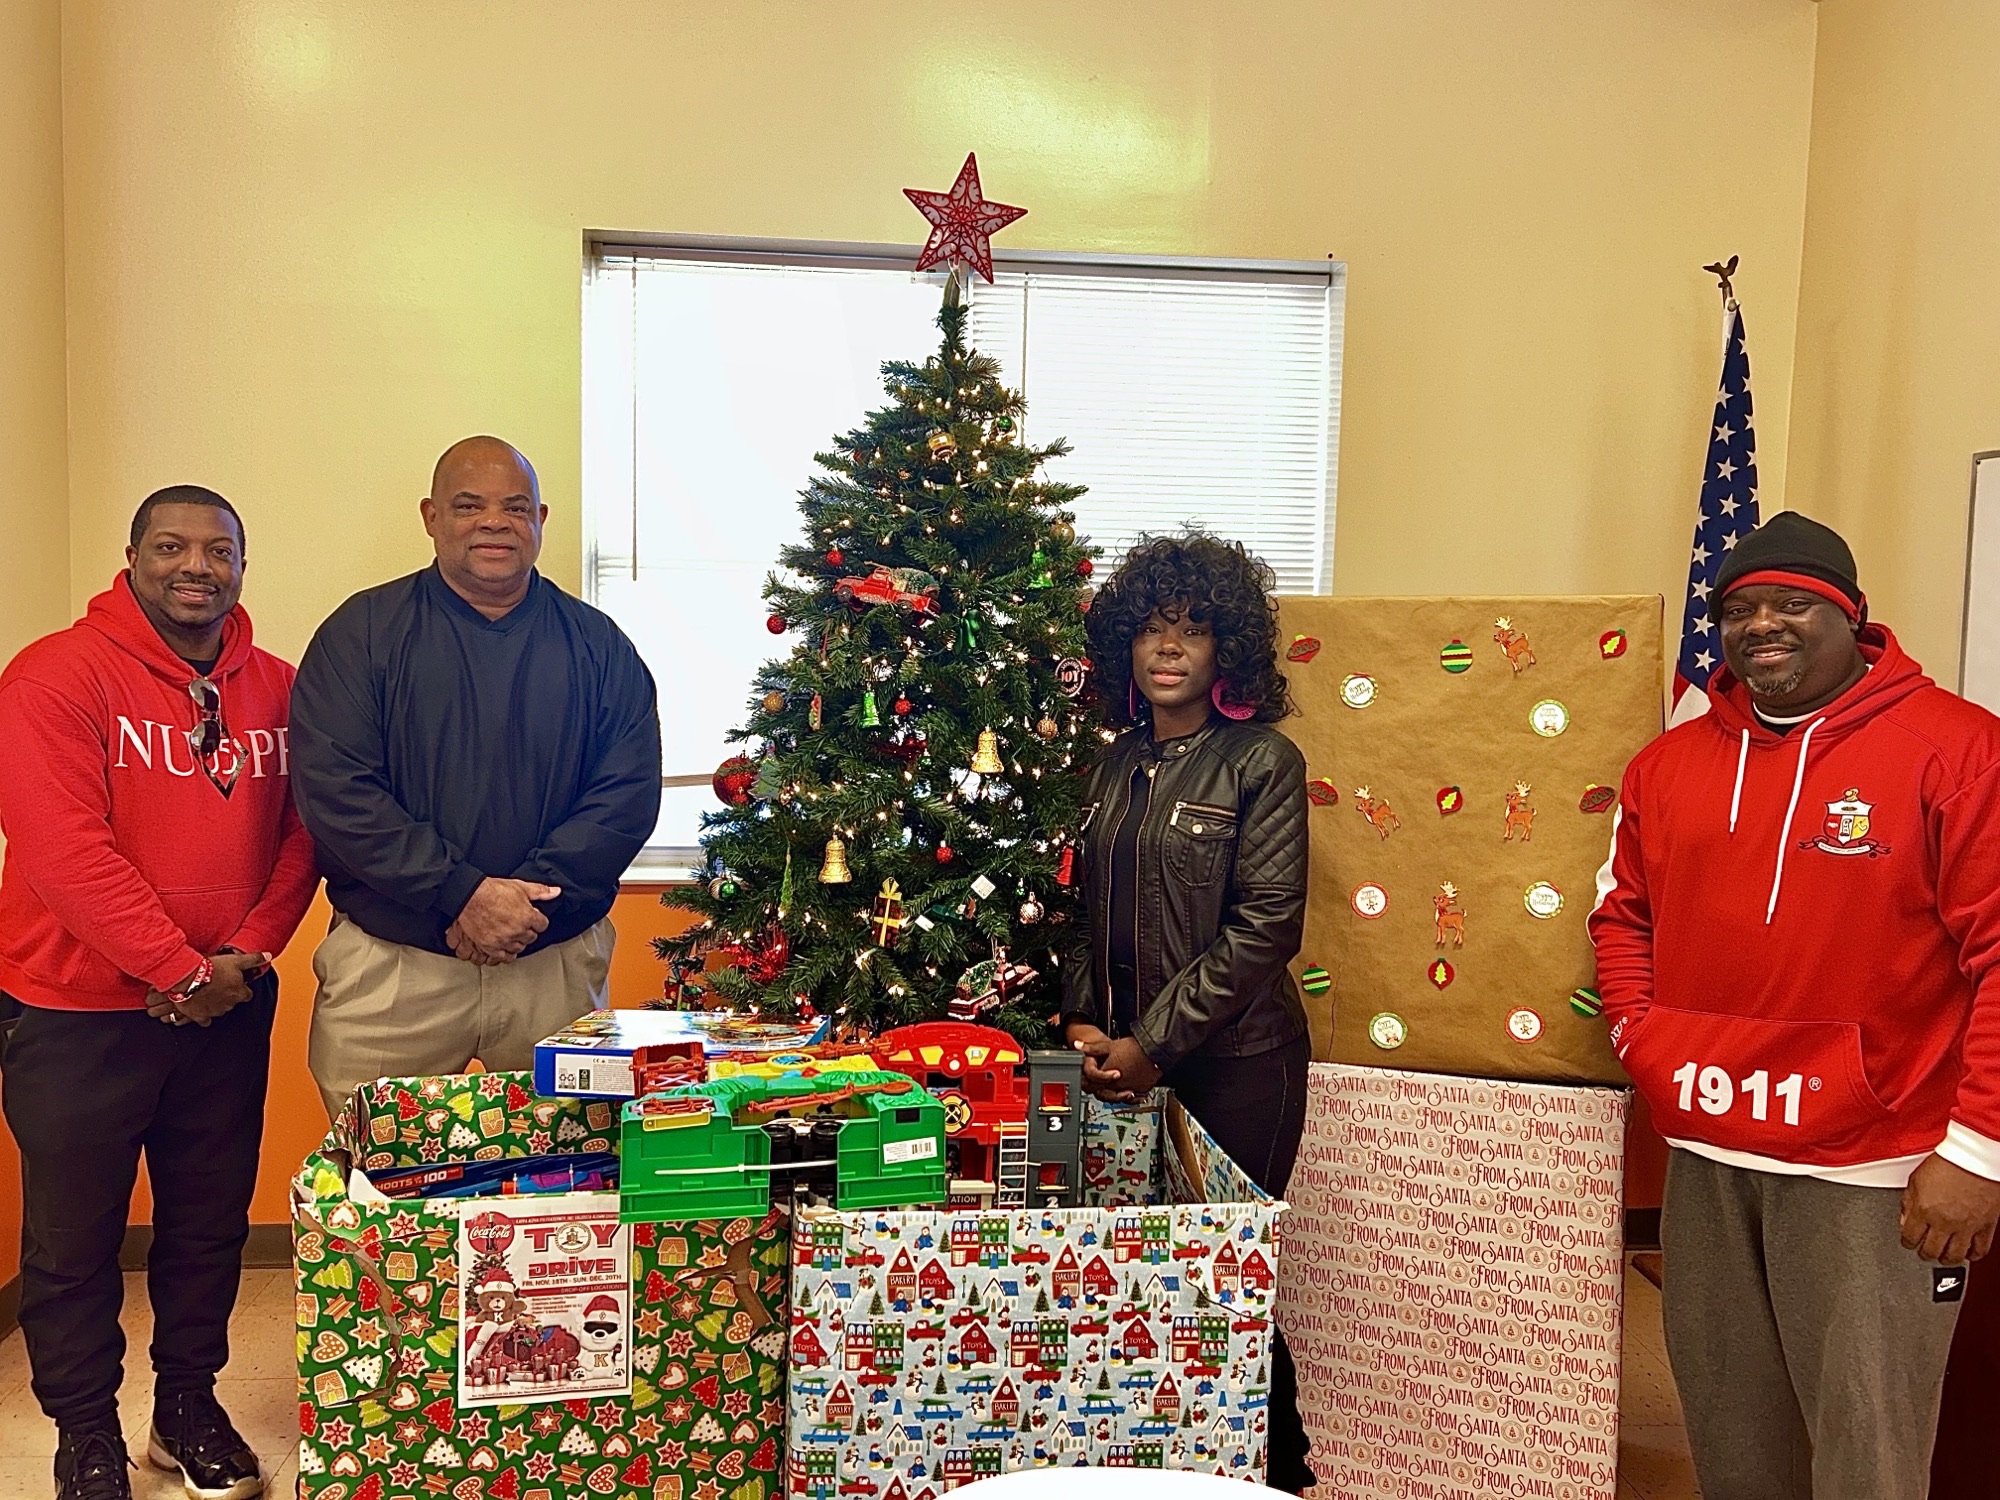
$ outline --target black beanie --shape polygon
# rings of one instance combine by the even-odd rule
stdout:
[[[1741,539],[1721,564],[1707,607],[1711,620],[1719,621],[1721,600],[1736,586],[1760,582],[1793,582],[1818,585],[1814,590],[1839,605],[1857,621],[1866,619],[1866,599],[1858,584],[1857,567],[1850,547],[1838,533],[1798,512],[1782,511]]]

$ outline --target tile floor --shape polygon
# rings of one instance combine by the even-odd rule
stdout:
[[[273,1496],[289,1496],[294,1477],[296,1416],[289,1271],[247,1271],[232,1333],[233,1357],[218,1386],[218,1395],[265,1465]],[[1648,1279],[1628,1269],[1619,1500],[1698,1500],[1661,1332],[1659,1293]],[[32,1399],[23,1342],[17,1333],[0,1342],[0,1496],[10,1500],[38,1500],[52,1493],[49,1468],[55,1433]],[[144,1352],[151,1324],[142,1275],[129,1275],[124,1323],[131,1346],[122,1409],[127,1438],[136,1456],[142,1451],[150,1412],[151,1381]],[[177,1500],[182,1494],[177,1478],[154,1470],[142,1462],[133,1479],[137,1500]]]

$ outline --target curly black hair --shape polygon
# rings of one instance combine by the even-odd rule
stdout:
[[[1142,536],[1092,601],[1086,620],[1095,685],[1108,723],[1117,727],[1141,721],[1147,709],[1141,697],[1138,719],[1132,713],[1131,644],[1154,610],[1185,608],[1192,619],[1209,625],[1215,640],[1218,678],[1229,701],[1254,705],[1256,721],[1274,722],[1293,712],[1285,678],[1278,669],[1277,606],[1271,595],[1276,582],[1271,570],[1242,546],[1192,528],[1179,536]]]

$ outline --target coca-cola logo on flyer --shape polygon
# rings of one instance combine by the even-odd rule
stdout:
[[[466,1226],[467,1237],[474,1250],[481,1255],[496,1255],[504,1253],[515,1239],[515,1229],[510,1219],[497,1213],[488,1212],[476,1216]]]

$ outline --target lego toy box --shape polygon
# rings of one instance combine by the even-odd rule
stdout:
[[[1280,1204],[1263,1195],[1170,1098],[1121,1109],[1088,1101],[1083,1126],[1086,1207],[801,1213],[794,1225],[787,1484],[794,1497],[926,1500],[973,1479],[1039,1466],[1076,1464],[1191,1469],[1261,1480],[1264,1468]]]
[[[617,1108],[607,1100],[537,1097],[524,1072],[380,1081],[363,1087],[293,1182],[301,1500],[583,1500],[764,1500],[779,1484],[786,1329],[786,1219],[783,1213],[676,1224],[622,1223],[616,1192],[547,1192],[545,1169],[500,1197],[390,1198],[373,1185],[416,1170],[521,1158],[603,1160],[617,1145]]]
[[[825,1042],[831,1025],[828,1019],[801,1025],[765,1022],[728,1013],[688,1010],[605,1009],[588,1013],[535,1046],[532,1086],[543,1096],[630,1098],[635,1094],[632,1055],[640,1049],[698,1042],[707,1056],[780,1053]]]
[[[1615,1493],[1621,1367],[1623,1143],[1629,1094],[1622,1090],[1479,1080],[1318,1063],[1311,1070],[1305,1135],[1291,1182],[1279,1312],[1294,1357],[1319,1493],[1333,1500],[1403,1500],[1442,1495],[1550,1495],[1572,1500],[1611,1500]]]

